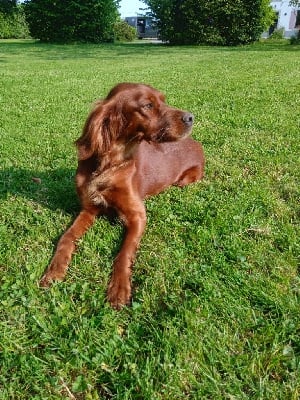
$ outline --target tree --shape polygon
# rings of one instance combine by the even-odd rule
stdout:
[[[32,37],[48,42],[69,42],[76,41],[97,43],[102,42],[112,41],[114,36],[114,24],[118,16],[118,6],[119,0],[87,0],[83,1],[77,0],[66,0],[62,1],[44,0],[25,0],[25,9],[26,17]]]
[[[167,41],[171,44],[198,44],[203,43],[221,45],[233,45],[244,44],[253,42],[259,38],[262,32],[270,26],[274,17],[274,13],[270,5],[269,0],[255,0],[251,1],[245,0],[151,0],[144,0],[151,10],[151,14],[156,20],[162,39]]]
[[[296,7],[300,7],[300,1],[298,0],[290,0],[289,5],[292,6]]]
[[[29,36],[28,27],[25,20],[24,10],[22,5],[18,5],[16,0],[0,0],[0,39],[15,38],[25,38]]]
[[[5,14],[11,14],[16,10],[17,6],[17,0],[0,0],[0,13]]]
[[[114,26],[114,37],[115,41],[120,42],[130,42],[137,38],[137,29],[129,25],[126,21],[120,19],[118,20],[117,20]]]

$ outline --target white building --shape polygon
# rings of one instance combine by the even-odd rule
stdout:
[[[270,28],[269,32],[264,35],[266,37],[272,33],[274,29],[278,29],[283,28],[285,37],[296,36],[299,30],[300,26],[300,7],[290,6],[289,4],[289,0],[280,1],[271,0],[271,5],[277,15],[277,19],[274,25]]]

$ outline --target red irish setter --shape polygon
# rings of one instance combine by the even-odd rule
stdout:
[[[157,194],[171,185],[182,186],[199,180],[203,177],[204,163],[204,156],[201,144],[188,137],[192,129],[194,117],[191,113],[167,106],[163,93],[147,85],[131,83],[120,83],[112,89],[104,100],[97,102],[87,119],[81,136],[76,142],[78,153],[78,166],[76,174],[76,186],[82,209],[72,225],[59,240],[55,254],[40,282],[41,287],[49,287],[52,281],[64,279],[76,242],[91,226],[99,214],[110,213],[115,210],[123,222],[126,230],[122,246],[113,263],[113,270],[107,293],[108,302],[117,310],[131,301],[131,270],[146,223],[146,214],[143,200],[148,196]]]

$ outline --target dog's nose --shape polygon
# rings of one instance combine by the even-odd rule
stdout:
[[[182,117],[182,121],[183,121],[185,125],[190,126],[193,124],[194,120],[194,115],[188,112],[187,112],[185,113],[184,113]]]

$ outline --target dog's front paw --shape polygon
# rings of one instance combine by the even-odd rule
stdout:
[[[42,277],[39,282],[39,287],[44,288],[46,288],[50,287],[53,280],[46,272]]]
[[[65,277],[66,272],[66,268],[64,268],[60,266],[55,264],[51,264],[46,271],[42,277],[39,282],[39,286],[42,288],[46,288],[51,286],[51,284],[55,281],[63,281]]]
[[[107,299],[112,307],[117,310],[120,310],[122,307],[130,304],[131,296],[131,288],[130,281],[128,278],[124,278],[116,277],[113,276],[110,282],[107,292]]]

